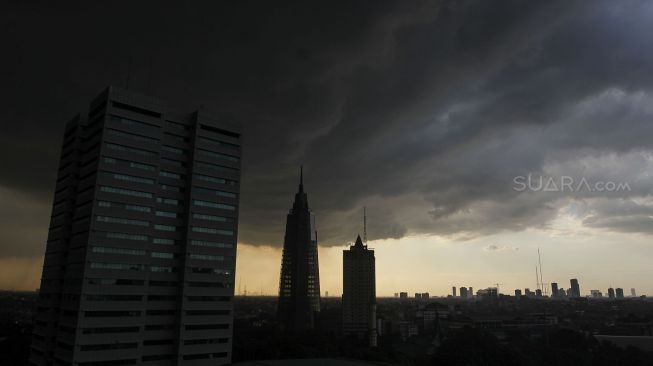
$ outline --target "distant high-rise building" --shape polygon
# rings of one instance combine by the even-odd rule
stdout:
[[[615,292],[613,288],[609,288],[608,291],[608,297],[611,299],[615,298]]]
[[[468,292],[468,298],[473,298],[474,296],[473,287],[469,287]]]
[[[430,298],[430,294],[427,292],[423,293],[422,294],[422,299],[428,299]]]
[[[466,287],[461,287],[459,288],[460,292],[460,297],[464,299],[468,298],[468,291]]]
[[[400,292],[399,296],[401,300],[402,299],[407,299],[408,297],[408,293],[406,292]]]
[[[420,299],[422,298],[421,293],[415,293],[415,299]]]
[[[483,299],[494,298],[498,297],[498,291],[497,287],[489,287],[489,288],[478,290],[477,293],[478,298]]]
[[[317,241],[317,232],[315,228],[315,218],[309,208],[307,195],[304,191],[303,180],[303,172],[300,172],[300,179],[298,191],[295,195],[293,206],[287,215],[287,220],[282,258],[278,307],[278,317],[285,330],[293,332],[302,332],[315,327],[316,316],[320,313],[320,291],[319,268]]]
[[[576,298],[581,297],[581,294],[578,280],[576,279],[571,279],[570,282],[571,289],[570,290],[569,297],[574,297]]]
[[[535,294],[536,297],[542,297],[542,290],[540,289],[536,289]]]
[[[565,288],[560,288],[559,290],[558,288],[557,297],[559,298],[563,298],[567,297],[567,294],[565,290],[563,289]]]
[[[592,298],[601,298],[603,296],[600,290],[590,290],[590,294]]]
[[[29,365],[112,365],[171,364],[215,365],[231,363],[234,270],[236,254],[241,146],[241,128],[230,121],[208,116],[201,112],[184,113],[169,107],[165,102],[115,87],[110,87],[91,102],[87,117],[76,116],[65,128],[31,349]]]
[[[377,342],[376,323],[375,265],[374,251],[363,244],[362,240],[359,235],[354,244],[347,250],[343,250],[343,331],[345,335],[355,335],[362,339],[366,339],[371,347],[375,347]]]
[[[624,292],[622,288],[617,288],[616,291],[616,298],[620,299],[624,298]]]
[[[514,293],[516,298],[516,299],[520,299],[522,295],[522,293],[521,289],[515,289]]]
[[[637,295],[636,296],[636,292],[635,288],[631,288],[631,297],[636,297]]]
[[[456,297],[457,295],[456,288],[454,285],[452,288],[452,293],[453,297]]]
[[[558,291],[559,293],[558,284],[556,282],[552,282],[551,285],[551,297],[558,297]]]

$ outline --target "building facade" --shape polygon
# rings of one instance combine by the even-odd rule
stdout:
[[[343,250],[343,300],[342,304],[343,318],[343,334],[348,335],[354,335],[361,339],[367,340],[369,346],[373,347],[377,346],[376,316],[375,258],[373,250],[368,248],[358,236],[354,244],[347,250]]]
[[[293,332],[302,332],[314,328],[320,309],[320,293],[319,268],[317,242],[317,232],[315,228],[315,218],[309,208],[307,197],[303,187],[303,171],[300,175],[299,189],[296,194],[292,209],[288,212],[284,242],[280,278],[278,308],[278,319],[286,331]]]
[[[570,291],[568,294],[569,297],[573,297],[577,298],[581,296],[581,294],[578,280],[576,279],[571,279],[570,282]]]
[[[30,356],[30,365],[213,365],[231,363],[233,311],[233,291],[239,206],[241,135],[239,125],[198,112],[186,113],[172,109],[162,101],[110,86],[92,102],[87,117],[77,116],[66,125],[56,185]]]

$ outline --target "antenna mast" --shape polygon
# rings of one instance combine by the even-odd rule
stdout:
[[[542,266],[541,261],[540,250],[538,246],[538,253],[539,271],[539,281],[542,287],[542,291],[545,292],[546,290],[544,287],[544,285],[542,277]],[[543,294],[546,295],[546,294],[547,293]]]
[[[363,241],[366,245],[367,244],[366,231],[366,207],[364,207],[364,220]]]

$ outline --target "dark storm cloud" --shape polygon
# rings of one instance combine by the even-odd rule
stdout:
[[[604,198],[598,194],[514,192],[513,177],[530,173],[567,174],[589,157],[596,158],[595,176],[601,178],[615,166],[626,167],[622,179],[639,179],[639,185],[613,198],[626,200],[649,195],[651,186],[641,176],[650,164],[635,162],[650,149],[653,130],[650,91],[653,80],[653,39],[648,28],[653,11],[647,2],[603,2],[445,1],[441,2],[328,2],[311,4],[259,2],[222,3],[179,7],[80,3],[77,7],[15,8],[2,14],[3,43],[7,56],[1,59],[3,110],[0,140],[3,192],[18,191],[33,200],[50,203],[63,124],[107,84],[125,85],[129,77],[130,87],[188,107],[200,105],[210,111],[227,112],[243,122],[246,135],[240,231],[240,240],[246,243],[280,245],[286,212],[297,183],[298,165],[303,163],[310,203],[317,215],[321,243],[330,245],[352,240],[360,229],[361,206],[368,205],[370,238],[398,238],[411,233],[445,234],[463,238],[500,231],[544,227],[557,216],[565,198],[591,202]],[[584,221],[589,226],[636,232],[644,223],[639,216],[634,223],[610,221],[613,213],[599,209]],[[26,255],[14,249],[18,235],[3,236],[1,255]],[[33,209],[33,216],[47,219],[48,203]],[[30,239],[25,248],[33,255],[40,254],[41,245]],[[607,168],[599,163],[608,155],[617,161]],[[14,195],[6,194],[1,199],[19,203]]]

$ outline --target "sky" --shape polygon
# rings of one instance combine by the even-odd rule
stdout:
[[[378,296],[390,296],[400,291],[448,294],[453,286],[488,287],[498,283],[502,292],[511,293],[514,288],[534,287],[538,247],[542,255],[544,283],[555,282],[568,289],[570,277],[579,279],[583,293],[612,286],[653,294],[653,194],[653,31],[653,3],[645,1],[475,1],[277,2],[198,2],[180,4],[101,2],[13,2],[0,13],[1,74],[0,149],[0,289],[34,289],[38,287],[64,124],[108,85],[117,85],[160,98],[186,109],[196,108],[228,115],[244,124],[244,146],[237,265],[237,292],[276,294],[285,217],[297,188],[300,164],[304,166],[304,183],[317,223],[320,252],[321,289],[334,297],[341,293],[342,252],[362,230],[362,209],[368,207],[368,244],[376,250]]]

